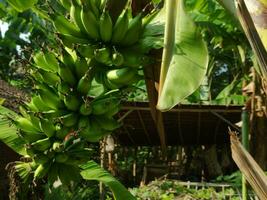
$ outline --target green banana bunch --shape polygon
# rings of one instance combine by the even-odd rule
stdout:
[[[48,172],[51,166],[51,163],[50,162],[46,162],[48,163],[41,164],[37,167],[34,173],[34,179],[39,179],[44,177]]]
[[[120,44],[124,46],[128,46],[132,45],[138,41],[142,30],[142,13],[140,13],[132,19],[130,20],[129,24],[128,29],[123,39],[120,43]]]
[[[128,85],[135,76],[137,74],[137,70],[134,68],[128,67],[124,67],[126,68],[122,68],[111,70],[110,69],[107,73],[107,77],[110,82],[117,84]]]
[[[102,115],[106,113],[107,112],[112,109],[120,103],[120,100],[116,97],[109,97],[111,98],[106,98],[98,100],[91,102],[92,110],[92,114],[97,115]]]
[[[74,86],[76,83],[76,78],[69,67],[70,66],[66,66],[64,63],[60,62],[59,67],[59,74],[62,80],[63,81],[67,83],[71,86]]]
[[[80,114],[85,115],[83,116],[87,116],[91,114],[92,112],[92,108],[89,103],[85,102],[81,105],[79,112],[80,110]],[[81,120],[80,118],[79,125]]]
[[[117,19],[113,29],[112,37],[111,42],[115,44],[121,44],[119,43],[123,40],[128,29],[129,20],[128,17],[128,12],[129,12],[128,8],[126,9],[124,9]]]
[[[75,111],[79,110],[81,103],[81,102],[80,98],[76,96],[76,94],[71,93],[73,94],[68,94],[64,97],[64,101],[65,105],[69,110],[74,111]]]
[[[24,184],[25,183],[28,181],[31,174],[34,169],[35,165],[34,163],[28,163],[20,161],[17,161],[15,166],[16,173],[18,174]]]
[[[40,96],[41,95],[35,95],[37,96],[33,96],[30,103],[26,103],[27,106],[33,111],[38,112],[42,112],[51,110],[52,109],[45,104]]]
[[[108,12],[109,11],[104,10],[104,11],[101,16],[99,22],[99,30],[101,38],[101,40],[105,42],[109,42],[111,40],[112,36],[112,29],[113,27],[112,20]]]
[[[86,58],[90,58],[90,59],[94,57],[94,53],[96,48],[97,48],[97,45],[93,45],[90,44],[86,45],[80,45],[77,47],[77,51],[84,57]]]
[[[60,120],[65,127],[73,127],[78,121],[78,114],[73,112],[74,113],[70,113],[65,115],[61,117],[60,116]]]
[[[36,88],[40,96],[42,101],[49,107],[56,110],[59,108],[62,108],[64,106],[62,101],[60,99],[57,93],[55,93],[53,89],[47,86],[43,85],[37,85]]]
[[[87,3],[88,7],[93,13],[96,17],[97,18],[99,18],[100,13],[99,12],[98,6],[99,2],[99,0],[88,0]]]
[[[82,129],[90,125],[89,119],[86,115],[81,117],[80,118],[78,124],[78,128],[81,129]]]
[[[55,157],[55,162],[60,163],[65,163],[68,159],[69,156],[65,153],[59,152],[61,153],[57,153]]]
[[[39,165],[40,164],[44,164],[48,162],[49,162],[49,157],[48,156],[43,154],[39,152],[39,153],[34,155],[33,158],[34,162]]]
[[[92,11],[88,7],[88,5],[86,5],[83,3],[82,2],[81,18],[84,28],[89,37],[94,40],[98,40],[100,38],[99,31],[99,26],[98,21],[96,17]]]
[[[43,132],[48,136],[46,137],[51,137],[55,135],[56,129],[56,128],[51,120],[43,118],[44,119],[40,119],[40,121],[39,125],[42,131]]]
[[[82,78],[89,69],[89,66],[85,58],[81,56],[79,56],[76,61],[75,63],[75,67],[76,75],[79,79]]]
[[[122,65],[124,62],[124,58],[122,54],[120,52],[116,51],[114,53],[113,51],[112,58],[112,63],[113,65],[118,67]]]
[[[35,149],[36,150],[40,151],[44,151],[50,148],[52,144],[52,143],[49,138],[45,138],[45,139],[38,140],[32,143],[31,142],[31,147]]]
[[[89,126],[86,127],[80,131],[80,135],[88,141],[91,142],[96,142],[98,141],[107,134],[107,131],[101,128],[97,122],[92,116],[89,120]]]
[[[87,39],[83,38],[76,37],[72,35],[62,34],[59,33],[57,34],[63,45],[69,48],[73,49],[73,47],[77,44],[87,44],[90,42]]]
[[[22,130],[24,132],[36,134],[36,133],[41,132],[40,127],[39,129],[39,124],[38,126],[33,123],[32,123],[31,119],[30,119],[23,117],[17,117],[19,118],[15,119],[15,123],[17,127],[18,128]]]
[[[124,62],[123,64],[128,67],[131,67],[138,68],[145,65],[149,64],[151,62],[149,58],[149,57],[143,55],[139,53],[135,53],[135,52],[131,50],[127,50],[123,52]]]
[[[103,83],[103,84],[107,89],[111,90],[115,89],[119,89],[125,86],[126,85],[111,82],[107,77],[106,72],[105,75],[104,73],[102,77]]]
[[[79,28],[76,27],[75,24],[72,23],[68,21],[69,20],[64,17],[66,16],[60,15],[53,15],[52,18],[54,26],[58,32],[62,34],[69,35],[80,38],[84,38],[84,37]]]
[[[57,141],[55,141],[52,146],[53,151],[58,152],[62,152],[64,148],[64,146],[61,142]]]
[[[42,77],[43,82],[47,82],[45,83],[51,86],[57,85],[60,82],[60,78],[57,74],[43,70],[39,70],[40,72],[40,74]]]
[[[58,65],[56,61],[54,59],[54,54],[50,53],[47,53],[45,54],[41,52],[40,52],[36,54],[35,54],[33,58],[34,62],[35,62],[36,66],[37,67],[43,70],[50,72],[57,72],[58,70]]]
[[[94,57],[96,61],[97,61],[106,65],[111,65],[112,63],[111,55],[111,51],[110,48],[106,47],[103,47],[99,49],[95,49],[94,54],[95,57]]]
[[[77,91],[81,94],[86,96],[88,93],[91,87],[91,83],[93,78],[93,74],[92,74],[93,72],[92,67],[91,69],[87,71],[83,77],[79,80],[77,88]]]
[[[86,33],[86,31],[83,25],[81,17],[81,12],[82,8],[81,7],[77,2],[76,0],[71,0],[70,15],[71,18],[79,29],[80,29],[82,33]]]
[[[107,117],[104,115],[100,115],[102,116],[94,116],[95,119],[101,128],[107,131],[112,131],[120,127],[122,124],[116,120],[112,118]]]
[[[71,4],[69,0],[59,0],[59,1],[63,7],[67,10],[70,10]]]

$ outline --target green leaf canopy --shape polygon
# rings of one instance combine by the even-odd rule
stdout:
[[[175,3],[171,0],[166,1],[167,14],[165,32],[165,37],[160,79],[159,90],[159,95],[157,107],[160,111],[165,111],[169,110],[195,91],[200,85],[206,73],[208,65],[208,60],[209,60],[207,47],[200,33],[192,20],[185,11],[183,3],[183,0],[176,1]],[[177,12],[177,13],[170,14],[169,12]]]
[[[83,179],[90,180],[96,180],[102,182],[106,185],[112,190],[115,200],[134,200],[136,199],[124,186],[111,175],[102,168],[96,163],[93,161],[89,161],[88,163],[82,166],[82,169],[81,174],[83,178]]]
[[[7,117],[8,116],[12,117],[10,116],[16,117],[17,115],[17,114],[10,110],[2,106],[0,106],[0,141],[4,142],[4,143],[16,152],[21,155],[26,155],[25,149],[24,146],[25,142],[19,137],[17,133],[17,129],[10,121]]]
[[[30,8],[39,1],[37,0],[7,0],[7,2],[19,12],[22,12]]]

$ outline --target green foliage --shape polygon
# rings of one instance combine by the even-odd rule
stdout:
[[[21,155],[25,155],[26,153],[24,147],[24,142],[19,136],[17,133],[17,128],[13,125],[11,124],[9,119],[7,118],[16,118],[17,116],[17,114],[10,110],[2,106],[0,106],[0,140],[2,141],[12,149],[16,152]]]
[[[208,53],[206,45],[198,29],[190,17],[184,9],[184,1],[179,1],[177,17],[170,16],[166,18],[166,23],[169,23],[175,27],[170,27],[166,25],[165,40],[166,45],[163,51],[161,70],[161,74],[159,86],[159,98],[157,108],[161,110],[169,110],[195,91],[200,85],[205,75],[208,64]],[[166,14],[168,16],[173,9],[167,7]],[[170,4],[172,8],[172,3],[170,3]]]
[[[167,200],[184,199],[205,200],[209,200],[213,198],[219,199],[222,200],[231,196],[231,199],[236,200],[240,198],[233,188],[227,188],[223,190],[225,191],[217,191],[216,188],[212,187],[208,187],[196,189],[188,188],[185,186],[181,185],[178,181],[164,180],[165,181],[154,181],[149,184],[149,185],[138,188],[131,189],[132,194],[139,200],[144,200],[148,199],[153,200]]]
[[[81,173],[82,177],[86,180],[96,180],[102,182],[108,186],[112,191],[115,199],[118,200],[125,200],[125,199],[129,200],[133,200],[135,199],[127,190],[124,186],[111,175],[99,166],[99,165],[92,161],[91,161],[86,164],[82,166],[83,171],[82,169]]]

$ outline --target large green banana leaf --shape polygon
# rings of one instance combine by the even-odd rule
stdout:
[[[169,110],[195,91],[201,84],[207,70],[209,57],[207,47],[201,35],[196,26],[190,17],[186,12],[184,8],[184,0],[166,0],[166,21],[164,46],[159,87],[159,95],[157,107],[159,110],[164,111]]]
[[[39,1],[37,0],[7,0],[7,2],[19,12],[22,12],[30,8]]]
[[[115,200],[134,200],[136,199],[122,184],[106,171],[93,161],[89,161],[88,163],[82,166],[82,169],[81,174],[83,178],[83,179],[90,180],[96,180],[102,182],[106,185],[112,190],[114,197]]]
[[[26,155],[26,153],[24,147],[24,141],[18,136],[16,127],[13,125],[11,123],[7,116],[12,117],[14,118],[17,114],[10,110],[2,106],[0,106],[0,141],[4,142],[4,143],[16,152],[21,155]]]

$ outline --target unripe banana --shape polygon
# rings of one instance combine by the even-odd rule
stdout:
[[[97,61],[106,65],[110,65],[112,64],[111,55],[111,50],[107,47],[102,47],[104,48],[96,49],[94,53],[95,57],[95,61],[96,59]]]
[[[142,13],[140,13],[132,19],[129,23],[129,26],[127,31],[123,39],[120,44],[124,46],[127,46],[132,45],[138,41],[142,30]]]
[[[41,119],[40,121],[40,125],[39,123],[41,130],[48,136],[46,137],[51,137],[55,135],[56,129],[56,128],[52,122],[50,120],[46,119]]]
[[[79,80],[77,88],[77,91],[83,95],[87,95],[91,87],[91,83],[93,78],[94,72],[93,74],[93,70],[91,67],[91,69],[87,71],[83,77]]]
[[[58,110],[56,109],[61,108],[63,107],[63,103],[60,99],[58,95],[51,89],[49,87],[45,87],[43,84],[42,86],[38,85],[37,87],[39,87],[36,89],[39,89],[39,94],[43,102],[48,106],[53,109]]]
[[[85,115],[83,116],[87,116],[91,114],[92,112],[92,108],[89,104],[85,102],[85,103],[82,104],[80,108],[80,114]]]
[[[83,77],[88,70],[89,69],[89,65],[88,65],[86,60],[83,56],[79,56],[76,61],[75,63],[76,75],[79,79]]]
[[[34,125],[30,119],[23,117],[17,117],[19,118],[15,119],[15,123],[17,127],[18,128],[25,132],[29,133],[33,133],[35,134],[41,131],[38,127]]]
[[[41,164],[37,167],[34,173],[34,179],[39,179],[44,177],[48,172],[50,168],[51,164],[50,162],[46,162],[48,163]]]
[[[77,94],[67,94],[64,99],[65,106],[70,110],[73,111],[77,111],[80,107],[81,102],[79,97],[77,96],[75,95]]]
[[[73,49],[74,45],[79,44],[87,44],[90,42],[87,39],[83,38],[76,37],[71,35],[63,34],[58,34],[58,36],[61,40],[64,45],[65,46],[69,48]]]
[[[52,144],[49,138],[44,138],[46,139],[42,139],[35,142],[31,143],[31,146],[35,149],[39,151],[44,151],[50,148]]]
[[[78,114],[73,112],[74,113],[70,113],[61,117],[60,119],[64,126],[68,127],[72,127],[72,126],[76,125],[76,124],[78,121]]]
[[[126,67],[124,68],[117,69],[111,70],[110,69],[107,73],[107,79],[114,83],[128,85],[129,83],[132,79],[137,73],[137,70],[134,68]]]
[[[65,163],[68,159],[68,155],[65,153],[59,153],[57,154],[56,154],[55,158],[55,162],[60,163]]]
[[[124,58],[122,54],[116,51],[112,54],[112,64],[118,67],[122,65],[124,62]]]
[[[74,86],[76,83],[76,79],[74,75],[69,67],[62,63],[60,63],[59,66],[59,74],[62,80],[66,82],[71,86]]]
[[[100,34],[102,41],[107,42],[109,42],[111,40],[112,34],[112,29],[113,25],[112,24],[112,20],[108,12],[108,11],[105,10],[102,14],[100,18],[99,25]]]
[[[99,125],[101,125],[99,126],[105,130],[110,131],[112,131],[120,127],[122,124],[116,120],[112,118],[104,117],[106,116],[100,115],[102,116],[94,117]]]
[[[44,81],[45,82],[49,85],[53,86],[57,85],[60,81],[60,79],[58,75],[54,73],[45,71],[44,70],[40,70],[40,73]]]
[[[112,43],[118,44],[122,41],[125,36],[126,33],[128,29],[129,20],[128,17],[128,10],[126,9],[122,11],[122,12],[116,21],[116,22],[113,29],[112,40],[111,38]]]
[[[99,33],[99,25],[97,20],[94,14],[86,5],[82,4],[81,17],[82,22],[85,29],[89,37],[94,40],[98,40],[100,38]]]
[[[34,155],[33,158],[35,163],[38,164],[44,164],[48,162],[49,162],[49,157],[48,157],[45,155],[39,152],[39,153]]]
[[[68,127],[62,127],[61,129],[57,131],[55,137],[56,135],[56,138],[60,139],[64,139],[69,132],[70,132],[70,128]]]
[[[109,98],[102,99],[92,102],[91,101],[92,109],[92,114],[97,115],[101,115],[107,112],[111,109],[113,109],[116,105],[117,107],[120,101],[117,97],[111,97]]]
[[[83,116],[81,117],[80,117],[78,125],[79,130],[80,129],[82,129],[90,125],[89,122],[90,124],[89,119],[87,116]]]
[[[47,52],[46,54],[45,52],[44,58],[48,66],[50,66],[50,67],[52,71],[52,72],[57,73],[58,71],[59,66],[58,62],[56,58],[56,55],[52,52]]]
[[[94,52],[97,47],[98,46],[94,45],[89,44],[87,45],[81,45],[77,47],[77,51],[84,57],[86,58],[90,58],[94,57]]]
[[[107,77],[105,73],[103,76],[103,83],[107,89],[108,87],[109,90],[112,89],[110,90],[119,89],[125,86],[126,85],[111,82]]]
[[[62,34],[71,35],[79,38],[79,37],[83,38],[84,37],[80,31],[74,24],[70,22],[62,15],[58,16],[52,16],[53,22],[56,29],[56,30]]]
[[[53,143],[52,147],[53,151],[58,152],[59,152],[63,151],[64,147],[64,146],[61,142],[57,141]]]
[[[98,3],[96,2],[100,0],[88,0],[87,3],[90,10],[92,11],[96,18],[99,18],[100,15],[99,12],[97,5]]]
[[[70,10],[71,4],[69,0],[59,0],[59,1],[63,7],[67,10]]]
[[[79,29],[80,29],[82,33],[86,33],[86,31],[83,25],[81,18],[81,9],[82,9],[80,5],[78,4],[76,0],[71,0],[70,16],[71,18]]]
[[[124,51],[123,53],[124,61],[124,65],[128,67],[133,67],[137,68],[148,64],[150,63],[150,59],[147,57],[139,53],[136,53],[132,51],[127,50],[129,51]]]
[[[37,67],[43,70],[51,72],[56,72],[56,66],[48,64],[46,60],[45,55],[43,52],[38,52],[40,53],[35,54],[33,58],[35,63]]]
[[[38,140],[43,139],[47,136],[41,133],[35,132],[36,133],[31,132],[27,132],[21,131],[19,133],[20,135],[23,139],[24,140],[30,143],[34,142]]]

